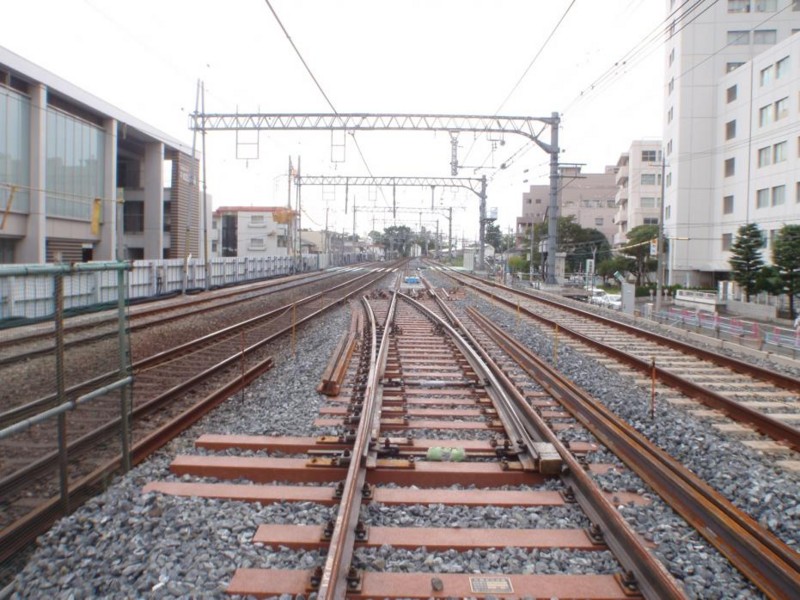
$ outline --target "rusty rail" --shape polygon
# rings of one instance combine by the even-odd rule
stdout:
[[[783,442],[794,451],[800,451],[800,430],[711,390],[680,377],[669,371],[638,358],[622,350],[604,345],[604,343],[558,323],[559,332],[625,363],[637,370],[650,375],[654,369],[659,380],[708,406],[722,411],[735,420],[749,424],[768,437]],[[692,354],[733,370],[768,382],[792,391],[800,392],[800,381],[796,379],[705,350],[593,314],[537,297],[531,298],[586,317],[599,320],[606,324],[688,354]],[[495,300],[549,326],[556,326],[554,322],[529,309],[520,306],[505,298],[493,296]],[[481,291],[476,285],[464,282],[468,286]],[[520,292],[504,286],[498,286],[515,293]]]
[[[359,333],[363,326],[363,312],[354,309],[351,314],[351,323],[348,331],[343,334],[322,375],[321,382],[316,388],[319,393],[330,396],[337,396],[345,377],[349,363],[357,345]]]
[[[474,309],[470,309],[476,321],[520,366],[540,383],[544,389],[558,398],[569,412],[617,455],[734,565],[767,595],[773,598],[793,598],[800,587],[800,555],[727,500],[674,459],[658,448],[637,431],[542,361],[521,344]]]
[[[344,597],[348,590],[358,586],[359,582],[350,569],[356,537],[356,528],[366,476],[368,455],[370,451],[370,442],[373,436],[373,423],[378,421],[380,416],[380,397],[378,393],[382,371],[388,352],[388,336],[380,336],[374,313],[365,297],[363,302],[369,323],[367,338],[370,348],[370,364],[366,387],[363,393],[363,406],[341,499],[318,592],[318,598],[328,600],[337,600]],[[394,293],[383,331],[391,323],[397,300]]]

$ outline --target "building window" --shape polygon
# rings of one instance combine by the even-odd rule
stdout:
[[[777,8],[777,0],[756,0],[753,4],[753,8],[754,12],[776,12]]]
[[[726,63],[726,73],[729,73],[735,70],[740,67],[745,63],[742,62],[730,62]]]
[[[723,235],[721,239],[722,243],[721,247],[722,251],[729,251],[732,245],[732,241],[733,235],[732,233],[721,234]]]
[[[642,197],[640,201],[641,208],[656,208],[656,197]]]
[[[281,248],[283,248],[287,247],[287,236],[285,235],[278,235],[277,238],[277,246]]]
[[[264,242],[264,238],[258,237],[250,238],[249,245],[249,249],[255,250],[259,250],[264,249],[265,245]]]
[[[673,119],[674,113],[673,107],[670,107],[667,114],[667,122],[670,123],[671,123]]]
[[[669,57],[669,66],[671,66],[673,64],[675,56],[675,50],[674,48],[670,50]]]
[[[769,198],[770,190],[767,188],[757,190],[756,208],[764,208],[769,206]]]
[[[784,141],[774,145],[773,148],[773,163],[776,164],[787,160],[786,149],[788,143]]]
[[[771,122],[772,106],[768,105],[760,108],[759,111],[759,127],[764,127]]]
[[[780,79],[784,77],[788,74],[789,70],[789,55],[779,60],[776,64],[776,78]]]
[[[770,165],[771,148],[768,146],[758,150],[758,167],[764,167]]]
[[[765,45],[772,45],[776,43],[777,39],[777,30],[757,30],[753,32],[753,40],[754,44]]]
[[[725,128],[725,139],[730,140],[736,136],[736,122],[737,121],[733,120],[726,123]]]
[[[602,217],[596,217],[595,220],[595,226],[603,226],[604,222],[604,218]]]
[[[652,173],[642,173],[640,180],[641,185],[656,185],[656,174]]]
[[[643,225],[658,225],[658,221],[659,221],[657,217],[646,217],[644,218],[643,219]]]
[[[734,195],[730,195],[723,198],[723,214],[732,214],[734,210]]]
[[[542,199],[541,198],[537,198],[534,203],[538,205],[542,203]]]
[[[749,45],[750,41],[750,30],[738,30],[736,31],[727,31],[727,45]]]
[[[727,103],[734,102],[737,98],[738,90],[736,84],[726,89],[726,99]]]
[[[725,160],[724,165],[724,176],[727,177],[735,175],[735,158],[730,158]]]
[[[642,150],[642,162],[657,162],[657,150]]]
[[[666,175],[666,184],[665,182],[666,187],[670,187],[672,182],[672,177],[671,172]]]
[[[673,92],[674,88],[674,78],[671,78],[668,84],[668,94],[670,94]]]
[[[526,201],[527,204],[531,204],[532,203],[532,199],[531,198],[527,198]]]
[[[665,209],[665,219],[669,219],[671,215],[671,206],[666,206]]]
[[[768,84],[772,81],[773,70],[773,66],[771,65],[760,71],[760,86],[764,86]]]
[[[788,116],[788,96],[779,100],[775,104],[775,121],[779,120]]]
[[[750,10],[750,0],[728,0],[728,6],[727,13],[748,13]]]
[[[777,206],[785,204],[785,185],[780,185],[772,188],[772,198],[771,200],[772,206]]]
[[[123,229],[124,233],[142,233],[144,230],[144,201],[126,200],[123,204]]]
[[[250,227],[265,227],[265,219],[264,215],[250,215]]]
[[[668,142],[666,151],[667,155],[671,155],[672,151],[673,144],[671,138]]]

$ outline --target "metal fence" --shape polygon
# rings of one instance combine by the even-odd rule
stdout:
[[[0,266],[0,294],[5,315],[13,315],[16,324],[27,323],[29,327],[0,329],[0,466],[4,483],[10,491],[31,483],[24,481],[14,486],[13,479],[34,466],[29,479],[57,481],[63,508],[69,510],[68,483],[83,475],[71,449],[72,439],[81,428],[74,415],[80,405],[91,402],[93,419],[107,413],[120,417],[116,445],[123,458],[123,465],[129,468],[131,358],[127,309],[128,275],[132,265],[114,262],[65,265]],[[92,303],[112,303],[115,312],[86,315],[65,325],[70,310]]]

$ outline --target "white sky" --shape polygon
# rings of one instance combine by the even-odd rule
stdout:
[[[206,83],[206,112],[331,112],[263,0],[5,0],[1,45],[192,146],[188,115],[194,111],[197,79]],[[572,0],[271,0],[275,11],[338,112],[495,114]],[[660,39],[635,60],[613,67],[627,53],[657,29],[665,17],[665,3],[658,0],[578,0],[516,91],[497,114],[543,117],[562,112],[561,161],[585,164],[584,171],[597,172],[616,161],[634,139],[659,138],[662,125],[663,48]],[[336,165],[330,162],[330,132],[269,131],[259,134],[259,160],[237,160],[234,135],[215,131],[207,135],[207,179],[214,206],[285,204],[288,155],[301,156],[303,175],[368,175],[351,136],[347,135],[346,162]],[[460,135],[460,163],[492,169],[462,168],[459,177],[489,176],[488,207],[497,207],[502,230],[513,228],[529,184],[547,182],[549,156],[519,135],[493,150],[485,136]],[[383,132],[358,132],[357,141],[374,176],[450,176],[450,140],[445,132]],[[322,227],[328,207],[331,228],[352,230],[352,212],[344,215],[344,191],[303,186],[303,226]],[[350,188],[359,209],[357,231],[365,233],[391,225],[391,188],[370,196],[366,188]],[[454,234],[477,237],[477,197],[467,191],[436,190],[436,206],[454,207]],[[436,229],[435,215],[417,213],[430,207],[430,189],[397,188],[398,205],[411,211],[398,213],[398,224]],[[589,86],[610,69],[613,76],[592,92]],[[496,169],[516,153],[508,170]],[[446,218],[439,217],[441,231],[447,232]]]

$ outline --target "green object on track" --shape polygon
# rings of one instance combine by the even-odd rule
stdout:
[[[441,461],[443,454],[443,449],[440,447],[432,447],[427,450],[426,459],[429,461]]]
[[[466,453],[464,449],[460,448],[452,448],[450,455],[450,460],[454,462],[459,462],[463,461],[466,457]]]

